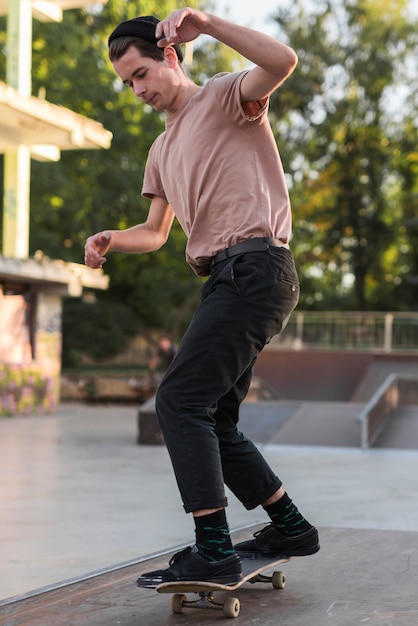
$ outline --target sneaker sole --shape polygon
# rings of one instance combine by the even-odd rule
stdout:
[[[282,558],[302,556],[308,556],[317,553],[320,549],[320,545],[316,544],[318,545],[307,548],[296,549],[285,553],[276,553],[243,551],[236,550],[241,559],[274,559],[274,560]]]
[[[226,586],[235,585],[243,580],[243,575],[238,575],[232,578],[231,576],[227,577],[214,577],[210,579],[199,578],[197,579],[185,579],[185,578],[173,580],[174,579],[165,580],[161,579],[159,580],[153,579],[149,579],[141,581],[137,580],[136,585],[141,588],[147,588],[154,589],[162,584],[166,584],[197,583],[212,583]]]

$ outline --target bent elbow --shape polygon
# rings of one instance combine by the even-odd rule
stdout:
[[[292,48],[288,48],[289,52],[288,57],[288,73],[289,75],[293,72],[296,67],[298,63],[298,58],[297,54]]]
[[[168,234],[169,233],[165,234],[160,233],[155,243],[156,247],[155,246],[155,250],[159,250],[160,249],[165,245],[168,240]]]
[[[292,49],[293,55],[293,70],[296,67],[299,61],[297,53],[293,50]]]
[[[297,65],[298,61],[298,57],[296,53],[291,47],[285,46],[284,51],[282,47],[281,54],[277,58],[277,64],[274,70],[274,74],[280,79],[279,85],[290,76],[293,72]]]

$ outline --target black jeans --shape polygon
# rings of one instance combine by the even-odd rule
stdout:
[[[267,342],[284,328],[299,299],[299,283],[291,251],[283,247],[270,247],[267,251],[247,253],[230,258],[215,265],[211,275],[203,287],[201,302],[159,387],[156,398],[157,415],[173,467],[186,512],[227,506],[225,483],[248,510],[254,508],[269,498],[281,486],[281,482],[253,443],[238,430],[239,408],[248,391],[256,358]]]

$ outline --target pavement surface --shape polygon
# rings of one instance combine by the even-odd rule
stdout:
[[[418,568],[416,533],[352,529],[322,528],[321,533],[322,550],[314,556],[292,559],[289,563],[278,566],[287,579],[285,589],[275,590],[268,584],[245,584],[236,591],[215,594],[215,600],[220,604],[226,599],[238,599],[242,608],[234,623],[238,626],[364,626],[415,626],[418,622],[418,601],[416,591]],[[117,626],[208,626],[225,622],[222,611],[187,609],[184,614],[173,614],[170,609],[170,596],[145,589],[138,589],[134,583],[139,568],[151,569],[165,567],[167,556],[162,555],[149,561],[130,564],[23,599],[0,606],[0,619],[3,626]],[[237,542],[246,536],[242,533],[235,533],[233,537]],[[188,599],[194,601],[198,596],[188,593]]]
[[[176,548],[193,542],[194,528],[192,518],[183,512],[165,446],[136,445],[137,408],[133,406],[87,406],[79,404],[61,404],[54,415],[11,418],[0,420],[0,492],[1,498],[0,623],[9,626],[39,623],[33,615],[29,621],[13,619],[13,609],[24,598],[43,598],[35,590],[67,588],[64,581],[100,580],[90,574],[99,571],[105,576],[128,576],[131,586],[142,561],[154,560],[159,553],[164,564]],[[323,548],[318,556],[294,560],[297,586],[287,608],[286,620],[278,622],[276,616],[241,623],[321,626],[327,624],[352,626],[358,623],[414,626],[418,625],[417,575],[418,533],[418,451],[401,449],[360,450],[352,446],[300,446],[261,442],[259,446],[284,483],[285,488],[306,517],[320,529]],[[166,597],[155,594],[142,596],[134,586],[131,590],[142,611],[140,621],[121,617],[93,617],[99,605],[86,616],[62,621],[56,617],[43,618],[42,624],[139,624],[144,625],[177,624],[181,616],[169,617]],[[254,528],[242,529],[267,521],[261,508],[248,513],[230,494],[228,517],[231,530],[251,535]],[[310,612],[301,600],[311,577],[319,577],[308,593]],[[356,590],[354,596],[341,588],[348,575]],[[120,602],[132,612],[134,600],[118,598]],[[295,604],[299,607],[300,621],[293,621]],[[274,436],[269,426],[268,435],[260,438],[270,442]],[[337,591],[333,572],[342,578]],[[314,598],[324,584],[326,595]],[[392,571],[396,573],[396,585],[391,581]],[[381,590],[375,598],[371,591]],[[349,558],[350,577],[346,572]],[[366,560],[371,569],[364,570]]]

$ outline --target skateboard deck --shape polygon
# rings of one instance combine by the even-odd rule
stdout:
[[[222,610],[225,617],[238,617],[240,610],[240,603],[238,598],[228,596],[221,604],[214,600],[214,592],[223,591],[233,591],[238,589],[245,583],[269,583],[276,589],[284,589],[286,580],[283,571],[272,571],[279,565],[290,561],[290,557],[270,559],[266,558],[247,558],[241,555],[243,578],[237,583],[230,585],[209,582],[195,581],[189,581],[185,582],[179,581],[159,584],[155,589],[158,593],[168,593],[173,594],[171,601],[171,608],[174,613],[183,613],[187,608],[208,609]],[[184,593],[195,593],[199,595],[199,600],[188,600]]]

